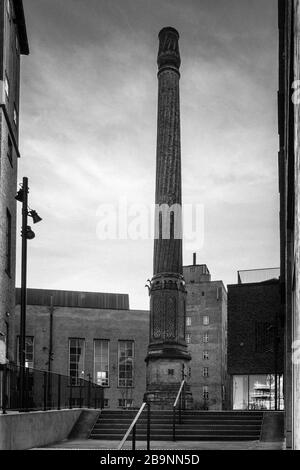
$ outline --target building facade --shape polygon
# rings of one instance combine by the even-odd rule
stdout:
[[[300,370],[299,351],[300,329],[300,287],[299,283],[300,259],[300,139],[299,131],[300,127],[299,97],[300,63],[299,37],[300,33],[300,6],[298,0],[279,0],[278,4],[279,28],[279,90],[278,94],[279,154],[280,224],[281,266],[280,278],[281,290],[281,307],[282,323],[285,328],[285,400],[286,404],[285,425],[286,448],[300,450]]]
[[[62,291],[52,291],[36,289],[28,289],[26,332],[26,355],[25,360],[26,367],[44,371],[49,371],[71,377],[74,387],[79,386],[79,379],[91,380],[95,383],[105,387],[105,406],[113,408],[124,407],[137,407],[141,405],[146,388],[146,381],[145,358],[147,350],[149,321],[149,311],[129,310],[129,295]],[[20,289],[17,289],[16,307],[15,344],[15,354],[18,359],[20,303]]]
[[[13,359],[13,347],[12,343],[14,322],[13,320],[15,300],[15,272],[16,250],[16,202],[15,197],[17,190],[17,171],[19,152],[18,142],[19,130],[19,103],[20,81],[20,57],[29,53],[22,0],[0,0],[0,363],[4,363]]]
[[[94,382],[105,387],[105,406],[110,408],[139,407],[143,400],[146,388],[146,365],[145,361],[149,336],[150,312],[142,310],[129,310],[129,295],[48,290],[40,289],[28,289],[26,331],[26,367],[42,371],[48,371],[72,377],[73,386],[79,385],[80,378]],[[187,300],[186,337],[188,349],[193,356],[189,368],[185,372],[189,379],[194,400],[194,408],[207,409],[224,409],[225,366],[226,360],[226,291],[221,281],[211,281],[206,265],[183,267],[187,277]],[[20,319],[20,289],[16,289],[16,296],[14,355],[18,362],[18,354]],[[74,405],[76,405],[76,397],[74,392]],[[206,273],[200,275],[205,268]]]
[[[238,279],[238,284],[228,286],[228,372],[230,380],[230,408],[238,410],[284,410],[283,377],[283,330],[280,324],[280,293],[279,270],[271,270],[256,270],[239,272]]]
[[[190,266],[185,266],[183,271],[187,291],[186,338],[192,358],[190,365],[190,371],[191,377],[190,382],[195,408],[215,410],[227,409],[227,293],[222,281],[212,281],[210,273],[206,265],[197,265],[194,254],[194,264]]]

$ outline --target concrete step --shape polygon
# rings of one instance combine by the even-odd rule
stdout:
[[[260,438],[263,414],[262,412],[212,412],[192,411],[182,411],[182,423],[178,424],[178,415],[176,421],[176,440],[228,440],[226,441],[235,440],[257,440]],[[118,411],[112,410],[105,410],[100,415],[94,427],[90,437],[93,439],[110,440],[121,440],[125,434],[136,414],[135,410]],[[151,440],[163,440],[168,441],[173,439],[173,411],[162,412],[156,411],[151,414],[150,429],[151,427]],[[146,440],[147,436],[147,412],[143,412],[137,424],[136,431],[136,440]]]

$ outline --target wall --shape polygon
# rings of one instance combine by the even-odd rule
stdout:
[[[16,202],[15,198],[17,187],[17,162],[19,153],[18,146],[18,122],[14,123],[14,108],[19,109],[20,61],[20,49],[16,47],[17,26],[14,21],[13,2],[11,2],[11,13],[8,17],[6,2],[0,1],[0,26],[2,26],[0,40],[0,58],[1,62],[0,69],[0,150],[0,295],[0,340],[3,346],[8,347],[7,360],[13,361],[12,339],[14,323],[13,319],[15,299],[15,262],[16,240]],[[10,273],[5,272],[6,260],[6,233],[7,229],[6,216],[7,208],[11,215],[11,269]],[[11,164],[7,156],[8,142],[8,136],[10,136],[13,148]],[[9,80],[9,97],[7,97],[4,88],[5,71]],[[7,336],[7,325],[11,338]],[[5,356],[0,362],[5,362]]]
[[[69,352],[69,337],[85,339],[85,359],[84,378],[87,379],[89,373],[93,378],[93,368],[94,360],[93,355],[94,339],[104,339],[110,341],[110,358],[109,363],[110,371],[110,382],[109,387],[105,388],[105,398],[109,400],[109,407],[117,408],[119,399],[127,397],[133,399],[133,406],[140,407],[146,388],[146,368],[145,359],[147,351],[149,332],[149,311],[98,309],[64,307],[54,307],[53,318],[53,352],[52,371],[68,376]],[[26,336],[34,336],[34,368],[42,370],[48,370],[49,339],[50,333],[50,306],[27,305],[27,315]],[[135,369],[134,388],[126,391],[122,388],[118,388],[117,378],[118,366],[118,340],[133,340],[135,344]],[[20,306],[16,305],[16,336],[19,331],[19,314]]]
[[[79,409],[74,410],[46,411],[0,415],[0,450],[18,450],[29,449],[35,447],[43,446],[66,439],[80,416],[83,410]]]
[[[210,281],[210,275],[202,275],[203,266],[197,265],[195,266],[184,267],[184,277],[186,281],[187,294],[187,311],[186,315],[191,318],[191,326],[186,325],[186,332],[191,334],[191,343],[187,345],[192,357],[190,364],[191,370],[191,389],[193,396],[194,406],[203,405],[203,386],[208,386],[209,394],[209,409],[222,410],[222,386],[226,386],[226,371],[224,368],[226,364],[226,349],[224,349],[225,341],[227,310],[227,294],[222,281]],[[208,315],[210,320],[209,325],[203,325],[203,315]],[[203,367],[208,367],[209,371],[209,377],[203,377]],[[209,333],[209,343],[203,343],[203,334]],[[209,354],[209,360],[203,360],[203,353],[206,349]]]
[[[278,321],[280,310],[280,297],[279,280],[267,283],[240,284],[228,286],[228,372],[230,375],[247,374],[269,374],[274,373],[274,351],[273,344],[270,345],[269,351],[261,352],[256,352],[256,341],[255,328],[256,322],[263,322],[274,324]],[[283,332],[280,331],[281,339],[278,352],[278,372],[283,373]]]

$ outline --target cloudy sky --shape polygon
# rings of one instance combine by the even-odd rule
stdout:
[[[277,158],[278,144],[276,106],[277,78],[277,1],[271,0],[122,0],[24,0],[31,55],[22,59],[21,120],[21,154],[19,177],[28,176],[30,184],[30,206],[36,209],[43,218],[43,222],[35,226],[36,238],[30,242],[28,256],[28,287],[129,293],[131,308],[149,308],[145,282],[152,274],[153,240],[100,240],[97,234],[100,207],[105,203],[117,205],[121,201],[150,205],[154,202],[157,94],[156,60],[158,45],[157,33],[163,26],[174,26],[179,30],[182,61],[181,76],[181,107],[183,203],[202,205],[204,212],[203,243],[184,243],[184,264],[192,264],[192,252],[197,251],[197,261],[208,265],[214,280],[223,280],[224,284],[236,283],[236,270],[279,266],[279,252]],[[17,263],[17,283],[20,283],[20,263]]]

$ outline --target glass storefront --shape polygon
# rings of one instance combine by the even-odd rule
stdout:
[[[232,383],[233,387],[232,391],[233,395],[233,410],[275,410],[276,389],[275,384],[275,375],[235,375]],[[283,384],[283,375],[277,375],[277,410],[284,410]]]

